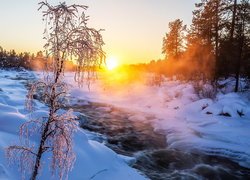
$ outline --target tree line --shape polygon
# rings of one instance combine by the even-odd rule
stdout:
[[[48,57],[41,51],[36,52],[38,53],[22,52],[18,53],[13,49],[9,50],[9,51],[5,49],[0,46],[0,68],[11,69],[18,69],[37,70],[45,70],[47,65],[52,63],[52,57]],[[65,70],[68,71],[73,71],[75,70],[77,65],[75,64],[71,61],[67,61],[66,63],[65,61]]]
[[[188,79],[198,79],[209,80],[216,83],[218,79],[233,76],[236,78],[235,91],[238,91],[240,77],[244,77],[250,79],[250,11],[249,0],[201,0],[201,2],[195,4],[195,10],[193,11],[192,24],[188,27],[184,25],[182,20],[177,19],[169,23],[169,30],[164,36],[163,41],[162,52],[165,56],[164,60],[154,61],[150,63],[151,67],[155,67],[159,73],[170,75],[178,75]]]
[[[14,49],[8,51],[0,46],[0,68],[22,68],[20,67],[27,69],[32,69],[31,66],[30,62],[36,58],[35,54],[34,53],[26,52],[17,53]]]

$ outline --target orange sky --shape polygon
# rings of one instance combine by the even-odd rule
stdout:
[[[178,18],[183,19],[185,24],[190,24],[192,16],[192,12],[195,2],[200,2],[197,0],[70,0],[66,1],[67,4],[71,3],[84,4],[90,6],[86,13],[86,14],[90,16],[89,26],[95,27],[97,29],[106,29],[103,33],[103,37],[106,44],[104,48],[108,56],[115,56],[122,63],[132,63],[147,62],[153,59],[158,59],[162,57],[161,51],[162,43],[162,39],[165,33],[168,29],[168,22]],[[39,0],[8,0],[0,2],[0,20],[1,24],[0,33],[0,45],[6,49],[15,49],[18,51],[25,51],[36,52],[43,49],[44,42],[42,39],[43,28],[42,13],[37,11]],[[57,2],[57,0],[48,0],[48,2]]]

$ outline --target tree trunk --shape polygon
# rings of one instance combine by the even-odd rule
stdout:
[[[219,0],[217,0],[216,3],[216,8],[215,12],[216,10],[215,14],[216,12],[215,19],[215,67],[216,65],[215,70],[215,76],[217,80],[218,77],[218,75],[219,71],[218,73],[219,66],[218,68],[219,64],[218,60],[219,58]]]
[[[40,168],[42,154],[44,153],[44,146],[46,141],[48,137],[48,133],[50,124],[52,120],[53,114],[57,111],[55,110],[56,92],[55,87],[53,87],[50,96],[50,111],[48,121],[46,123],[44,130],[43,129],[41,140],[39,144],[38,153],[37,153],[35,166],[32,175],[31,180],[36,180],[36,178],[38,174],[39,166]],[[63,62],[59,68],[59,71],[57,68],[56,77],[55,75],[55,80],[54,84],[56,84],[58,82],[60,75],[62,71],[63,66]],[[59,62],[59,58],[57,58],[57,62]]]
[[[240,78],[239,80],[240,76],[241,63],[242,59],[242,53],[243,49],[244,37],[242,37],[244,36],[240,37],[239,41],[239,45],[238,60],[237,66],[236,69],[237,67],[236,72],[236,81],[235,88],[235,92],[238,92],[239,88]]]
[[[230,38],[231,46],[233,42],[233,38],[235,26],[235,21],[237,6],[237,0],[234,0],[233,10],[232,19],[230,33]]]
[[[48,133],[49,122],[49,120],[46,124],[46,125],[41,138],[39,147],[38,152],[36,157],[36,161],[33,172],[31,178],[31,180],[35,180],[38,174],[38,172],[41,162],[40,164],[41,160],[41,159],[43,152],[44,145],[47,137],[46,138],[47,131]]]

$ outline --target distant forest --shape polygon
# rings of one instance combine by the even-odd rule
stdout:
[[[18,53],[14,50],[7,51],[0,46],[0,68],[14,68],[18,69],[22,68],[30,70],[45,70],[46,65],[47,63],[51,63],[51,59],[45,56],[42,51],[37,52],[36,54],[28,52],[24,52]],[[67,71],[71,71],[75,70],[76,67],[72,61],[67,61],[66,66],[65,64],[66,68]]]
[[[169,31],[163,36],[162,51],[165,57],[165,59],[153,60],[149,63],[139,64],[127,66],[129,69],[151,72],[161,76],[176,76],[183,79],[190,80],[199,80],[208,81],[216,85],[217,80],[221,78],[235,77],[236,81],[235,87],[235,91],[238,91],[240,76],[250,80],[250,9],[249,0],[201,0],[201,2],[195,4],[195,9],[193,12],[192,24],[188,28],[181,19],[176,19],[168,24]],[[13,50],[8,52],[0,47],[0,67],[20,67],[37,70],[43,69],[48,59],[43,56],[42,52],[38,52],[36,55],[28,53],[22,53],[18,54]],[[70,61],[67,66],[67,70],[74,70],[74,64]]]

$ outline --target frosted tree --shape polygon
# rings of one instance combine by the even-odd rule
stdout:
[[[73,134],[77,129],[77,123],[71,109],[63,113],[59,110],[65,106],[65,100],[67,92],[67,85],[64,81],[64,73],[65,61],[68,59],[73,59],[77,65],[75,80],[81,84],[85,79],[89,79],[96,67],[104,62],[105,56],[102,47],[104,44],[100,31],[87,26],[88,16],[85,15],[86,6],[80,5],[66,5],[65,2],[55,6],[51,5],[46,1],[39,2],[39,10],[43,10],[43,18],[45,25],[44,38],[47,42],[44,46],[48,56],[52,57],[52,64],[47,64],[47,71],[42,79],[33,84],[27,96],[27,101],[26,105],[29,110],[33,110],[33,95],[36,93],[40,94],[43,100],[49,108],[48,116],[41,119],[31,119],[20,127],[20,145],[15,145],[7,147],[7,157],[11,160],[18,163],[24,177],[29,173],[32,180],[36,179],[42,167],[42,159],[45,153],[50,153],[51,157],[50,160],[51,170],[53,175],[58,175],[60,179],[67,179],[68,172],[72,169],[75,159],[75,155],[73,151],[73,145],[72,138]],[[40,139],[38,146],[31,143],[30,136],[39,133]]]

